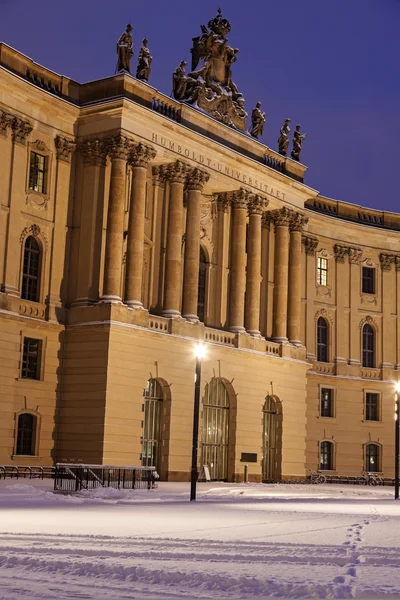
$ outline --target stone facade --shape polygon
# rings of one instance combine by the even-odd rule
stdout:
[[[194,344],[204,340],[208,350],[202,366],[202,395],[199,457],[217,479],[241,480],[246,462],[251,480],[304,478],[309,469],[324,468],[338,474],[357,475],[373,463],[386,477],[394,474],[394,388],[400,363],[400,216],[328,200],[303,183],[305,167],[246,136],[124,74],[81,85],[46,70],[5,45],[0,44],[0,101],[0,352],[0,464],[50,464],[62,460],[121,465],[156,462],[163,479],[188,481],[190,474],[194,384]],[[20,415],[31,415],[23,427]],[[148,433],[150,419],[158,424]],[[330,407],[321,405],[326,393]]]

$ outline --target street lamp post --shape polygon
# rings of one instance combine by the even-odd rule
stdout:
[[[400,437],[399,402],[400,383],[396,383],[395,400],[395,499],[399,499],[399,463],[400,441]]]
[[[204,344],[198,343],[195,349],[196,364],[195,375],[194,402],[193,430],[192,443],[192,455],[191,480],[190,501],[196,501],[196,488],[198,475],[197,468],[198,437],[200,404],[200,394],[201,372],[202,358],[206,355],[206,350]]]

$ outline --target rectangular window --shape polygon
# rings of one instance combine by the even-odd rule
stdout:
[[[320,412],[320,417],[328,417],[332,418],[334,416],[333,407],[333,396],[334,390],[329,388],[321,388]]]
[[[30,190],[41,193],[46,193],[47,181],[47,157],[46,157],[35,152],[30,152],[29,188]]]
[[[320,285],[327,286],[328,263],[327,259],[318,257],[317,262],[317,284]]]
[[[365,420],[372,421],[379,421],[379,393],[373,393],[367,392],[365,402]]]
[[[375,269],[368,267],[362,267],[362,293],[375,294]]]
[[[42,344],[41,340],[30,338],[25,337],[24,339],[23,352],[21,378],[40,380],[40,364],[41,346]]]

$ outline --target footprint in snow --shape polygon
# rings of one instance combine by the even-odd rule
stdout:
[[[355,567],[351,567],[347,570],[347,574],[354,577],[356,576],[356,571]]]

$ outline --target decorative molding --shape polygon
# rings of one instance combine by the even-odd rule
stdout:
[[[227,213],[229,208],[230,201],[229,200],[228,193],[225,192],[217,194],[217,203],[216,201],[217,206],[217,210],[220,212]]]
[[[313,316],[316,324],[318,320],[321,317],[329,321],[330,325],[333,326],[333,318],[328,311],[324,308],[320,310]]]
[[[65,162],[70,163],[72,153],[74,152],[77,146],[75,142],[64,137],[60,136],[56,136],[55,141],[56,152],[56,156],[57,160],[60,160]]]
[[[106,144],[104,140],[98,139],[93,139],[89,140],[84,140],[79,146],[79,150],[83,156],[83,160],[85,165],[97,166],[105,166],[107,161],[107,148]]]
[[[128,163],[133,167],[147,168],[148,163],[155,158],[157,153],[155,149],[151,146],[147,144],[142,143],[138,143],[134,148],[129,155]]]
[[[210,179],[210,174],[202,169],[196,168],[192,168],[188,173],[185,182],[185,186],[188,191],[191,190],[202,191],[205,185]]]
[[[377,333],[379,330],[379,329],[378,325],[374,319],[369,315],[368,315],[362,319],[359,324],[359,328],[361,331],[365,324],[368,324],[372,326],[375,330]]]
[[[318,246],[318,239],[311,237],[307,236],[303,236],[302,238],[302,242],[305,248],[306,255],[310,255],[314,256],[316,254],[316,250]]]
[[[188,174],[191,169],[189,165],[179,160],[178,160],[173,163],[169,164],[166,169],[166,174],[167,180],[171,183],[177,183],[184,184]]]
[[[294,211],[293,211],[285,206],[281,208],[270,212],[271,218],[275,225],[275,228],[282,226],[289,227],[293,218]]]
[[[20,236],[19,241],[20,239],[20,244],[23,245],[26,239],[30,234],[34,236],[35,237],[39,237],[43,240],[46,250],[48,249],[48,240],[47,238],[41,229],[39,225],[35,224],[32,224],[32,225],[25,227],[21,233]]]
[[[26,204],[31,206],[36,209],[40,211],[45,210],[47,210],[48,200],[49,202],[49,196],[38,193],[32,192],[27,194],[26,200]]]
[[[361,263],[361,265],[370,268],[376,268],[377,266],[377,264],[370,258],[365,258]]]
[[[0,110],[0,135],[1,135],[5,137],[7,136],[7,128],[11,127],[15,117],[13,115],[2,110]]]
[[[252,194],[249,198],[248,209],[249,214],[262,215],[269,203],[268,199],[260,195],[256,194]]]
[[[316,295],[318,296],[327,297],[331,297],[331,288],[327,286],[319,285],[317,285],[316,290]]]
[[[13,132],[12,136],[12,140],[23,145],[26,145],[26,140],[29,135],[33,129],[33,127],[29,121],[25,121],[19,118],[20,117],[15,117],[12,122],[11,128]]]
[[[323,248],[316,253],[317,257],[319,257],[327,259],[331,259],[332,257],[332,255],[324,248]]]
[[[118,135],[108,138],[105,141],[107,149],[107,153],[112,160],[120,159],[121,160],[128,160],[132,151],[134,150],[135,146],[134,141],[130,138],[122,134],[118,134]]]
[[[240,188],[240,189],[233,192],[231,198],[231,202],[233,210],[234,209],[247,209],[249,201],[250,195],[250,193],[246,190],[244,188]]]
[[[380,253],[379,257],[382,270],[390,271],[393,263],[394,265],[397,257],[394,255],[384,253]]]
[[[297,212],[293,212],[290,222],[290,231],[295,231],[302,232],[306,224],[308,223],[309,219],[307,216],[301,213]]]
[[[377,305],[377,299],[376,295],[366,294],[365,293],[361,295],[361,303],[369,305]]]
[[[352,264],[360,264],[361,257],[363,252],[362,249],[353,247],[349,247],[348,250],[349,263]]]
[[[400,271],[400,256],[396,256],[395,259],[395,267],[396,271]]]
[[[201,229],[205,231],[208,225],[216,218],[217,214],[216,206],[216,202],[214,198],[201,202],[201,208],[200,221]]]
[[[348,252],[348,247],[342,245],[336,244],[334,246],[334,253],[335,261],[340,263],[344,263],[345,256]]]
[[[161,187],[165,187],[166,175],[167,177],[166,168],[164,165],[156,165],[152,167],[152,169],[153,185]]]

